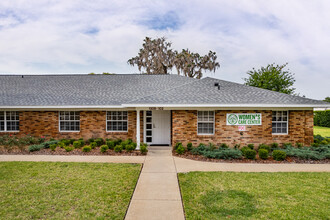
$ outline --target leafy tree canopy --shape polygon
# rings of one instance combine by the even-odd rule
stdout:
[[[137,65],[140,72],[144,69],[146,74],[169,74],[174,66],[177,70],[178,74],[181,74],[185,76],[192,77],[201,78],[203,71],[214,71],[221,66],[218,64],[217,59],[216,53],[211,51],[206,55],[202,56],[197,53],[193,53],[187,49],[180,52],[171,49],[172,44],[166,41],[165,37],[153,39],[146,37],[142,46],[137,56],[132,58],[128,60],[128,64],[133,66]]]
[[[323,101],[328,102],[330,102],[330,97],[326,97]]]
[[[287,94],[295,95],[294,90],[295,92],[295,88],[292,87],[295,81],[294,76],[289,70],[284,70],[284,69],[288,64],[288,63],[281,65],[270,64],[257,70],[254,68],[246,73],[250,76],[248,78],[244,78],[245,84],[251,86],[262,88]]]

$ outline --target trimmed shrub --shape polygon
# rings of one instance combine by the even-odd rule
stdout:
[[[91,139],[87,139],[89,140],[87,141],[89,144],[95,141],[95,139],[93,138],[89,138]]]
[[[83,147],[82,150],[84,152],[89,152],[93,149],[88,145],[87,145]]]
[[[55,151],[57,147],[57,144],[52,144],[51,146],[50,144],[50,149],[53,151]]]
[[[118,139],[114,140],[114,142],[115,146],[120,145],[122,141],[121,139]]]
[[[80,141],[74,141],[73,143],[73,147],[76,148],[80,148],[81,147],[80,143],[81,145]]]
[[[67,146],[63,148],[68,152],[69,152],[75,149],[74,148],[73,146]]]
[[[254,150],[254,144],[249,144],[246,146],[252,150]]]
[[[260,146],[259,144],[258,151],[262,149],[266,149],[269,153],[271,151],[271,147],[267,145],[263,144],[261,144]]]
[[[266,149],[260,149],[258,153],[259,153],[259,158],[263,159],[264,160],[268,159],[268,157],[269,151]]]
[[[303,144],[298,142],[296,144],[297,149],[298,148],[304,147],[303,146]]]
[[[325,110],[327,111],[314,111],[314,125],[319,126],[326,127],[330,127],[330,110]]]
[[[304,147],[300,148],[288,147],[288,148],[283,150],[285,153],[286,151],[287,156],[294,157],[296,157],[300,159],[311,160],[318,160],[327,159],[329,154],[330,154],[330,145],[319,145],[321,146],[313,147]]]
[[[92,142],[91,144],[90,142],[90,146],[93,150],[96,146],[97,148],[97,143],[96,142]]]
[[[63,142],[59,142],[58,145],[58,147],[63,148],[66,146]]]
[[[189,142],[187,145],[187,150],[190,151],[194,148],[193,147],[192,143]]]
[[[206,158],[223,159],[230,159],[228,160],[235,159],[240,159],[242,156],[242,154],[240,150],[236,149],[230,149],[222,148],[224,149],[219,149],[212,151],[207,151],[203,152],[203,156],[208,157]]]
[[[126,147],[132,143],[134,142],[130,139],[128,139],[126,140],[121,142],[120,145],[124,148],[122,149],[126,149]]]
[[[64,144],[64,146],[69,146],[71,144],[71,140],[69,139],[62,139],[60,142]]]
[[[101,145],[100,147],[100,151],[101,153],[105,153],[109,148],[108,145]]]
[[[182,143],[181,142],[177,142],[175,145],[175,148],[173,149],[177,150],[177,148],[181,145],[182,147]]]
[[[223,143],[221,144],[220,144],[219,148],[226,149],[230,148],[229,147],[227,144]]]
[[[285,160],[285,159],[287,155],[285,151],[279,150],[274,150],[272,154],[274,160],[278,161],[282,161]]]
[[[79,148],[83,147],[85,144],[85,142],[82,138],[78,140],[80,144],[80,147]]]
[[[182,145],[181,143],[177,148],[176,151],[176,153],[180,155],[184,153],[185,151],[185,149]]]
[[[131,152],[135,150],[136,149],[136,145],[135,145],[132,143],[128,145],[126,145],[126,150],[127,152]]]
[[[246,156],[246,154],[245,154],[247,150],[251,150],[249,147],[245,146],[239,150],[242,152],[243,156]]]
[[[108,140],[107,142],[106,140],[106,145],[107,145],[109,149],[113,150],[115,146],[115,142],[110,140]]]
[[[115,152],[120,153],[121,153],[123,149],[122,145],[116,145],[114,149]]]
[[[253,161],[256,157],[257,152],[254,150],[249,149],[245,151],[245,157],[248,159],[252,159]]]
[[[147,146],[148,148],[147,144],[143,143],[141,143],[140,146],[140,150],[141,154],[146,155],[148,151]]]
[[[41,145],[32,145],[28,147],[28,150],[29,152],[38,151],[44,148],[44,145],[40,144]]]
[[[104,140],[101,138],[96,138],[94,142],[96,143],[98,147],[104,144]]]
[[[279,144],[277,143],[272,143],[271,145],[270,143],[271,150],[278,149],[279,148]]]

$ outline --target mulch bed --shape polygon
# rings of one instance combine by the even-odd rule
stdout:
[[[39,151],[29,152],[26,146],[26,149],[20,149],[16,147],[15,147],[11,149],[7,149],[6,147],[0,146],[0,154],[5,155],[82,155],[86,156],[91,155],[91,156],[98,155],[107,156],[105,155],[114,156],[143,156],[140,151],[135,150],[135,151],[129,153],[124,150],[123,149],[122,153],[117,153],[113,150],[109,150],[104,153],[101,153],[99,147],[97,147],[89,152],[83,152],[82,149],[75,149],[69,152],[62,148],[57,147],[54,152],[53,150],[48,149],[42,149]]]
[[[173,156],[189,159],[193,160],[210,162],[227,163],[250,163],[271,164],[320,164],[328,164],[330,163],[330,159],[318,160],[305,160],[294,157],[287,157],[286,160],[282,161],[277,161],[270,157],[266,160],[259,159],[257,154],[256,160],[244,159],[235,159],[229,160],[219,159],[207,158],[201,155],[194,155],[189,152],[185,152],[184,154],[180,155],[173,151]]]

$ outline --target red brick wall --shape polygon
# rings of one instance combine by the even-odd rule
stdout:
[[[45,136],[48,138],[74,138],[76,139],[82,137],[86,139],[94,137],[111,138],[117,138],[126,139],[130,138],[136,141],[136,111],[128,111],[128,132],[106,132],[106,111],[80,111],[80,132],[59,132],[59,115],[58,111],[24,111],[19,113],[20,117],[20,132],[4,132],[0,134],[14,134],[18,136],[23,136],[29,134],[33,136]],[[143,114],[141,111],[140,115],[141,135],[141,141],[143,141]]]
[[[182,142],[185,146],[188,142],[192,142],[196,146],[201,143],[207,143],[211,142],[215,144],[225,143],[231,146],[238,144],[245,145],[251,143],[258,145],[262,143],[269,144],[274,142],[281,143],[286,143],[288,142],[293,143],[300,142],[309,145],[313,142],[313,111],[289,111],[289,131],[288,135],[272,135],[272,111],[262,110],[264,111],[215,111],[215,135],[197,135],[197,111],[193,110],[172,110],[172,145],[178,142]],[[242,136],[238,130],[238,126],[226,126],[226,113],[262,113],[262,125],[258,126],[246,126],[246,132],[245,130]]]

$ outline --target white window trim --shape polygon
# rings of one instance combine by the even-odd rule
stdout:
[[[287,113],[287,121],[274,121],[277,123],[282,123],[286,122],[287,124],[286,129],[287,127],[286,131],[288,132],[284,133],[273,133],[272,131],[272,135],[288,135],[289,133],[289,110],[286,111]],[[282,110],[281,110],[275,110],[276,113],[277,111],[286,112]],[[274,111],[272,111],[272,115],[273,113]],[[273,119],[272,122],[273,124]]]
[[[81,129],[80,127],[81,125],[80,120],[80,116],[79,119],[79,131],[71,130],[67,130],[63,131],[61,130],[60,121],[61,123],[60,116],[60,112],[67,112],[65,111],[59,111],[58,114],[58,119],[59,123],[58,121],[59,132],[64,133],[69,133],[67,132],[72,133],[72,132],[76,133],[79,133]],[[76,111],[74,112],[78,112],[80,111]],[[73,111],[68,111],[71,112]],[[71,121],[70,119],[69,121]],[[75,119],[74,121],[76,121]]]
[[[20,130],[17,130],[7,131],[7,125],[6,112],[11,112],[9,111],[1,111],[4,112],[4,129],[5,130],[1,131],[0,132],[7,132],[5,133],[14,132],[20,132]],[[14,111],[12,112],[16,112],[18,111]],[[20,121],[19,119],[18,122]],[[11,119],[10,121],[12,121]],[[17,121],[16,119],[15,121]]]
[[[106,116],[105,114],[106,119],[106,123],[105,124],[106,128],[106,132],[119,133],[128,133],[129,121],[129,116],[128,111],[117,110],[115,111],[106,111]],[[127,112],[127,126],[127,130],[125,131],[120,131],[108,130],[108,129],[107,125],[108,121],[112,121],[110,120],[108,120],[107,117],[108,112],[119,112],[117,111],[123,112]],[[126,121],[126,120],[115,120],[118,121]]]
[[[199,133],[198,130],[198,123],[212,123],[212,122],[208,121],[198,121],[198,112],[205,112],[203,111],[198,110],[197,113],[197,135],[201,135],[202,136],[207,135],[211,136],[215,134],[215,111],[206,111],[209,112],[213,112],[214,116],[213,118],[213,131],[212,135],[211,133]]]

